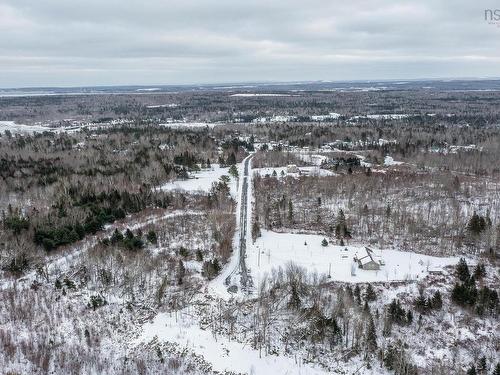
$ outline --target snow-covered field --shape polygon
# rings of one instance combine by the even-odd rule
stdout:
[[[280,167],[272,168],[274,167],[261,168],[257,168],[253,169],[253,173],[259,175],[263,177],[267,175],[272,176],[275,171],[278,177],[284,176],[299,177],[300,175],[319,176],[335,176],[335,173],[328,170],[322,169],[317,166],[310,166],[308,167],[298,167],[299,172],[287,172],[287,167]]]
[[[158,125],[160,126],[174,128],[202,128],[207,127],[212,128],[216,126],[217,125],[213,123],[199,122],[172,122],[168,123],[162,123]]]
[[[47,131],[53,131],[56,129],[40,125],[28,125],[18,124],[13,121],[0,121],[0,133],[3,133],[7,130],[14,134],[23,133],[41,133]]]
[[[298,152],[296,154],[300,160],[307,162],[316,166],[319,166],[328,159],[326,155],[317,154],[306,152]]]
[[[459,259],[455,257],[441,258],[394,250],[380,250],[374,249],[376,260],[381,259],[386,263],[378,271],[361,269],[352,261],[356,254],[359,258],[366,255],[365,247],[360,245],[343,247],[330,244],[326,247],[322,246],[323,236],[308,234],[286,233],[279,233],[263,230],[261,235],[253,245],[248,248],[247,264],[256,281],[261,279],[274,268],[285,267],[290,261],[303,267],[308,271],[326,275],[330,274],[332,280],[347,282],[378,282],[408,280],[419,280],[426,276],[429,270],[438,270],[450,265],[456,265]]]
[[[239,93],[230,95],[232,97],[285,97],[292,96],[289,94],[282,94],[264,93]]]
[[[229,176],[228,167],[221,167],[218,165],[213,165],[211,168],[202,170],[194,173],[190,173],[191,178],[184,180],[177,180],[169,182],[160,186],[159,189],[167,191],[172,191],[177,190],[189,192],[209,192],[213,183],[218,181],[223,175]],[[237,179],[232,177],[229,184],[232,196],[235,197],[237,192]],[[242,174],[241,165],[238,165],[238,171],[240,175]]]
[[[319,122],[328,120],[332,120],[340,118],[341,115],[339,113],[331,112],[327,115],[312,115],[311,118],[312,121],[319,121]]]
[[[166,108],[175,108],[179,106],[178,104],[174,103],[171,103],[167,104],[152,105],[148,105],[145,107],[149,109]]]
[[[404,162],[396,161],[390,156],[385,156],[384,162],[384,166],[391,166],[404,164]]]

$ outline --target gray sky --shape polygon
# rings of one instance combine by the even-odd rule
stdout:
[[[500,77],[500,25],[489,24],[484,19],[484,10],[500,8],[498,1],[466,0],[422,0],[408,1],[388,0],[352,1],[342,0],[113,0],[0,0],[0,87],[97,85],[206,83],[217,82],[434,78],[441,77]]]

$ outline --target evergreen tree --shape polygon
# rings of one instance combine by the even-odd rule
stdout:
[[[500,361],[495,367],[494,372],[493,370],[493,375],[500,375]]]
[[[358,284],[356,284],[354,291],[354,296],[358,305],[361,305],[361,292],[360,288]]]
[[[293,221],[293,205],[291,200],[289,200],[288,203],[288,220],[291,224]]]
[[[486,270],[484,264],[480,263],[475,267],[474,273],[474,277],[476,280],[480,280],[486,276]]]
[[[203,261],[203,255],[200,249],[199,248],[196,252],[196,260],[199,261]]]
[[[367,289],[366,287],[365,298],[368,301],[375,301],[377,297],[374,289],[371,284],[368,284]]]
[[[227,165],[232,165],[236,164],[236,157],[233,151],[228,157],[227,160]]]
[[[342,239],[349,236],[349,232],[347,227],[346,220],[344,213],[342,209],[340,209],[338,214],[337,217],[336,223],[335,232],[337,238]]]
[[[434,294],[431,301],[431,306],[433,309],[440,310],[442,307],[442,298],[441,294],[439,290],[437,290]]]
[[[420,293],[418,297],[414,300],[414,306],[417,311],[421,313],[425,313],[427,309],[428,306],[427,301],[422,292],[421,290]]]
[[[117,229],[116,228],[112,235],[110,240],[112,244],[122,243],[124,237],[123,236],[121,232]]]
[[[412,310],[408,310],[406,316],[406,318],[407,324],[411,325],[413,321],[413,315],[411,311]]]
[[[479,372],[484,373],[487,369],[487,361],[485,356],[484,356],[480,358],[478,362],[478,368],[477,368]]]
[[[239,176],[238,170],[235,164],[232,164],[229,169],[228,172],[234,179],[238,178]]]
[[[467,225],[467,228],[469,232],[473,235],[478,235],[483,231],[485,230],[487,225],[487,221],[484,217],[480,216],[474,211],[474,212]]]
[[[154,230],[150,230],[147,235],[147,239],[149,242],[153,244],[157,244],[157,235],[155,231]]]
[[[179,260],[178,265],[177,273],[177,277],[178,285],[182,285],[183,283],[183,279],[185,275],[185,268],[182,260]]]
[[[322,241],[321,245],[324,247],[328,246],[328,242],[325,237]]]
[[[366,335],[366,339],[367,349],[372,353],[376,351],[377,347],[377,339],[376,330],[373,318],[370,313],[370,315],[368,321],[367,331]]]
[[[464,258],[460,258],[459,262],[456,267],[456,275],[460,281],[465,282],[469,280],[470,276],[470,274],[468,266]]]
[[[477,373],[476,369],[474,365],[471,365],[471,366],[467,372],[466,374],[469,375],[477,375]]]

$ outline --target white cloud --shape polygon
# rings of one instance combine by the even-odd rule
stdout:
[[[381,0],[348,2],[337,0],[284,0],[272,1],[257,0],[245,2],[232,0],[126,0],[0,0],[0,86],[110,84],[158,84],[220,81],[405,78],[451,76],[500,76],[500,29],[484,22],[484,8],[495,8],[495,3],[461,0],[452,2],[429,0],[413,1]]]

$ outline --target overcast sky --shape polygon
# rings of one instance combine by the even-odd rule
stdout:
[[[398,79],[450,77],[500,77],[500,26],[489,24],[484,19],[484,10],[500,8],[499,1],[465,0],[417,0],[413,1],[387,0],[354,1],[338,0],[109,0],[0,0],[0,87],[204,83],[267,81]]]

